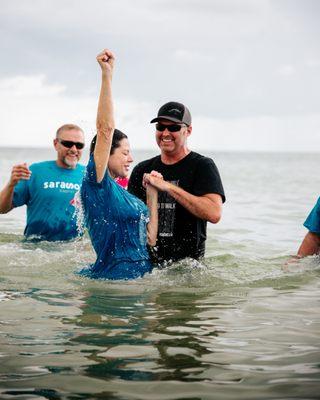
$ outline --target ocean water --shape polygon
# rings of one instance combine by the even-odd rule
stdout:
[[[295,254],[306,231],[301,225],[320,194],[319,154],[208,153],[219,166],[227,197],[222,220],[218,225],[209,225],[206,258],[202,264],[188,259],[137,280],[128,282],[93,281],[73,274],[76,270],[95,258],[88,237],[72,243],[49,243],[31,244],[22,242],[25,211],[22,207],[0,217],[0,399],[194,399],[320,399],[320,317],[319,313],[320,257],[309,257],[298,262],[288,263],[291,255]],[[7,182],[11,165],[24,161],[31,162],[54,158],[54,152],[49,149],[0,149],[0,186]],[[134,152],[136,162],[150,156],[154,152]]]

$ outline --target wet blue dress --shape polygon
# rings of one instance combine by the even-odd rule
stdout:
[[[146,225],[149,219],[148,209],[144,203],[121,187],[112,179],[107,171],[101,183],[96,182],[96,173],[93,155],[91,155],[81,189],[81,198],[84,214],[84,220],[97,256],[96,262],[92,265],[81,270],[80,274],[92,278],[115,279],[134,279],[143,276],[146,272],[150,272],[152,268],[147,248]]]

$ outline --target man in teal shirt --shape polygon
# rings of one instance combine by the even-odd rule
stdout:
[[[78,164],[84,147],[84,134],[81,128],[71,123],[58,128],[53,144],[57,154],[57,159],[33,164],[29,168],[26,163],[20,164],[13,167],[9,182],[0,193],[0,213],[6,213],[15,208],[23,205],[27,205],[27,222],[24,233],[27,239],[54,241],[63,241],[73,239],[79,235],[75,215],[75,193],[79,191],[84,173],[84,166]]]

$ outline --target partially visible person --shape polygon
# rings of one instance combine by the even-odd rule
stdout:
[[[309,215],[303,225],[308,229],[308,232],[304,238],[299,248],[297,255],[299,258],[308,256],[312,255],[316,255],[320,253],[320,197]]]
[[[15,165],[12,169],[9,181],[0,193],[0,213],[7,213],[14,208],[27,205],[27,220],[24,232],[25,238],[29,240],[64,241],[72,240],[78,236],[77,224],[74,215],[75,208],[74,195],[80,188],[84,171],[84,166],[78,164],[84,147],[84,134],[81,128],[72,124],[67,124],[60,127],[56,133],[56,137],[53,142],[57,155],[57,160],[35,163],[29,166],[25,163]]]
[[[144,174],[156,170],[163,175],[163,180],[154,178],[152,183],[160,191],[158,196],[159,220],[157,246],[151,251],[154,262],[162,265],[170,261],[176,261],[187,257],[198,259],[204,256],[206,239],[207,221],[215,224],[220,220],[222,211],[222,204],[225,200],[225,194],[218,170],[212,159],[190,150],[187,143],[187,138],[191,135],[192,129],[191,114],[186,106],[177,102],[170,102],[165,104],[159,109],[157,117],[150,122],[155,124],[155,139],[161,151],[160,155],[140,163],[133,169],[129,182],[128,191],[146,202],[146,192],[142,183]]]
[[[128,192],[116,182],[117,178],[127,178],[129,171],[129,167],[133,160],[131,154],[127,136],[115,128],[112,94],[112,76],[114,65],[114,54],[108,50],[104,50],[96,57],[102,72],[101,87],[97,115],[97,133],[91,144],[89,161],[81,189],[81,198],[84,214],[84,220],[97,256],[95,263],[81,270],[79,274],[92,278],[105,279],[133,279],[141,277],[152,269],[147,248],[147,240],[150,245],[155,245],[157,233],[157,190],[151,186],[148,176],[144,177],[147,187],[147,202],[150,212],[144,203]]]
[[[129,179],[126,177],[118,177],[117,179],[116,177],[116,182],[122,187],[125,189],[129,188],[128,187],[128,185]]]

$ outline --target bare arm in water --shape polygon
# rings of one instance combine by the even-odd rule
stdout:
[[[317,234],[309,231],[306,235],[301,244],[297,254],[298,258],[306,257],[307,256],[319,254],[320,248],[320,236]]]

